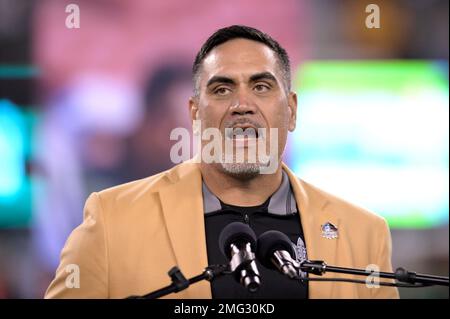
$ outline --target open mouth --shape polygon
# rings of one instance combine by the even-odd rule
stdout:
[[[260,132],[253,126],[236,126],[234,127],[225,129],[225,134],[227,139],[240,140],[254,140],[259,138],[260,136]]]

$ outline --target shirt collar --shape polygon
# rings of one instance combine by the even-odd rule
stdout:
[[[287,215],[293,214],[297,212],[297,207],[295,197],[292,190],[287,174],[283,169],[282,174],[282,181],[280,186],[276,192],[271,196],[270,201],[268,207],[268,213],[282,216]],[[203,205],[204,213],[206,214],[218,211],[222,209],[221,204],[219,200],[208,188],[204,182],[202,182]]]

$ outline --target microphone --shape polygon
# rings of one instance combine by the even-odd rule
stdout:
[[[282,273],[288,276],[292,279],[303,279],[300,270],[309,273],[320,276],[327,272],[348,274],[352,275],[369,276],[373,274],[366,269],[362,269],[331,266],[327,265],[324,261],[318,260],[297,262],[293,257],[295,253],[290,240],[286,235],[278,231],[272,230],[264,233],[257,239],[257,258],[262,265],[270,269],[277,269]],[[449,286],[449,278],[447,277],[423,274],[417,274],[414,272],[410,272],[398,267],[395,273],[389,272],[379,272],[378,277],[393,279],[399,281],[395,283],[389,282],[380,282],[379,284],[384,286],[409,287],[423,287],[431,285],[436,285]],[[362,284],[367,284],[367,279],[363,280],[335,278],[326,278],[330,281],[348,282]]]
[[[230,262],[230,268],[234,275],[235,279],[251,292],[256,292],[260,285],[260,275],[255,260],[256,236],[253,230],[246,224],[239,222],[234,222],[227,225],[220,234],[219,239],[219,246],[221,251],[227,258]]]
[[[284,233],[275,230],[271,230],[261,234],[257,241],[257,258],[262,265],[270,269],[277,269],[282,273],[293,279],[299,279],[299,274],[298,269],[300,268],[300,264],[291,256],[296,256],[290,240]]]

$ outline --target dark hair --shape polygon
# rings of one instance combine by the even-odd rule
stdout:
[[[197,54],[193,66],[194,95],[198,95],[198,76],[201,64],[210,51],[221,44],[234,39],[241,38],[247,39],[259,42],[264,44],[273,50],[277,55],[282,70],[285,83],[287,89],[290,90],[291,79],[289,58],[284,48],[281,47],[278,42],[265,33],[262,32],[254,28],[242,25],[233,25],[218,30],[207,39]]]

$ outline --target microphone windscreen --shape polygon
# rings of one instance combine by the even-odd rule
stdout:
[[[231,244],[241,244],[250,243],[253,251],[255,251],[256,247],[256,236],[253,230],[246,224],[239,222],[234,222],[227,225],[221,232],[219,236],[219,246],[221,251],[227,258],[231,258]]]
[[[279,231],[271,230],[267,231],[260,236],[257,241],[257,248],[256,255],[261,264],[268,268],[275,269],[275,265],[270,261],[275,251],[280,250],[285,250],[290,254],[293,259],[295,259],[295,252],[292,243],[287,235]]]

